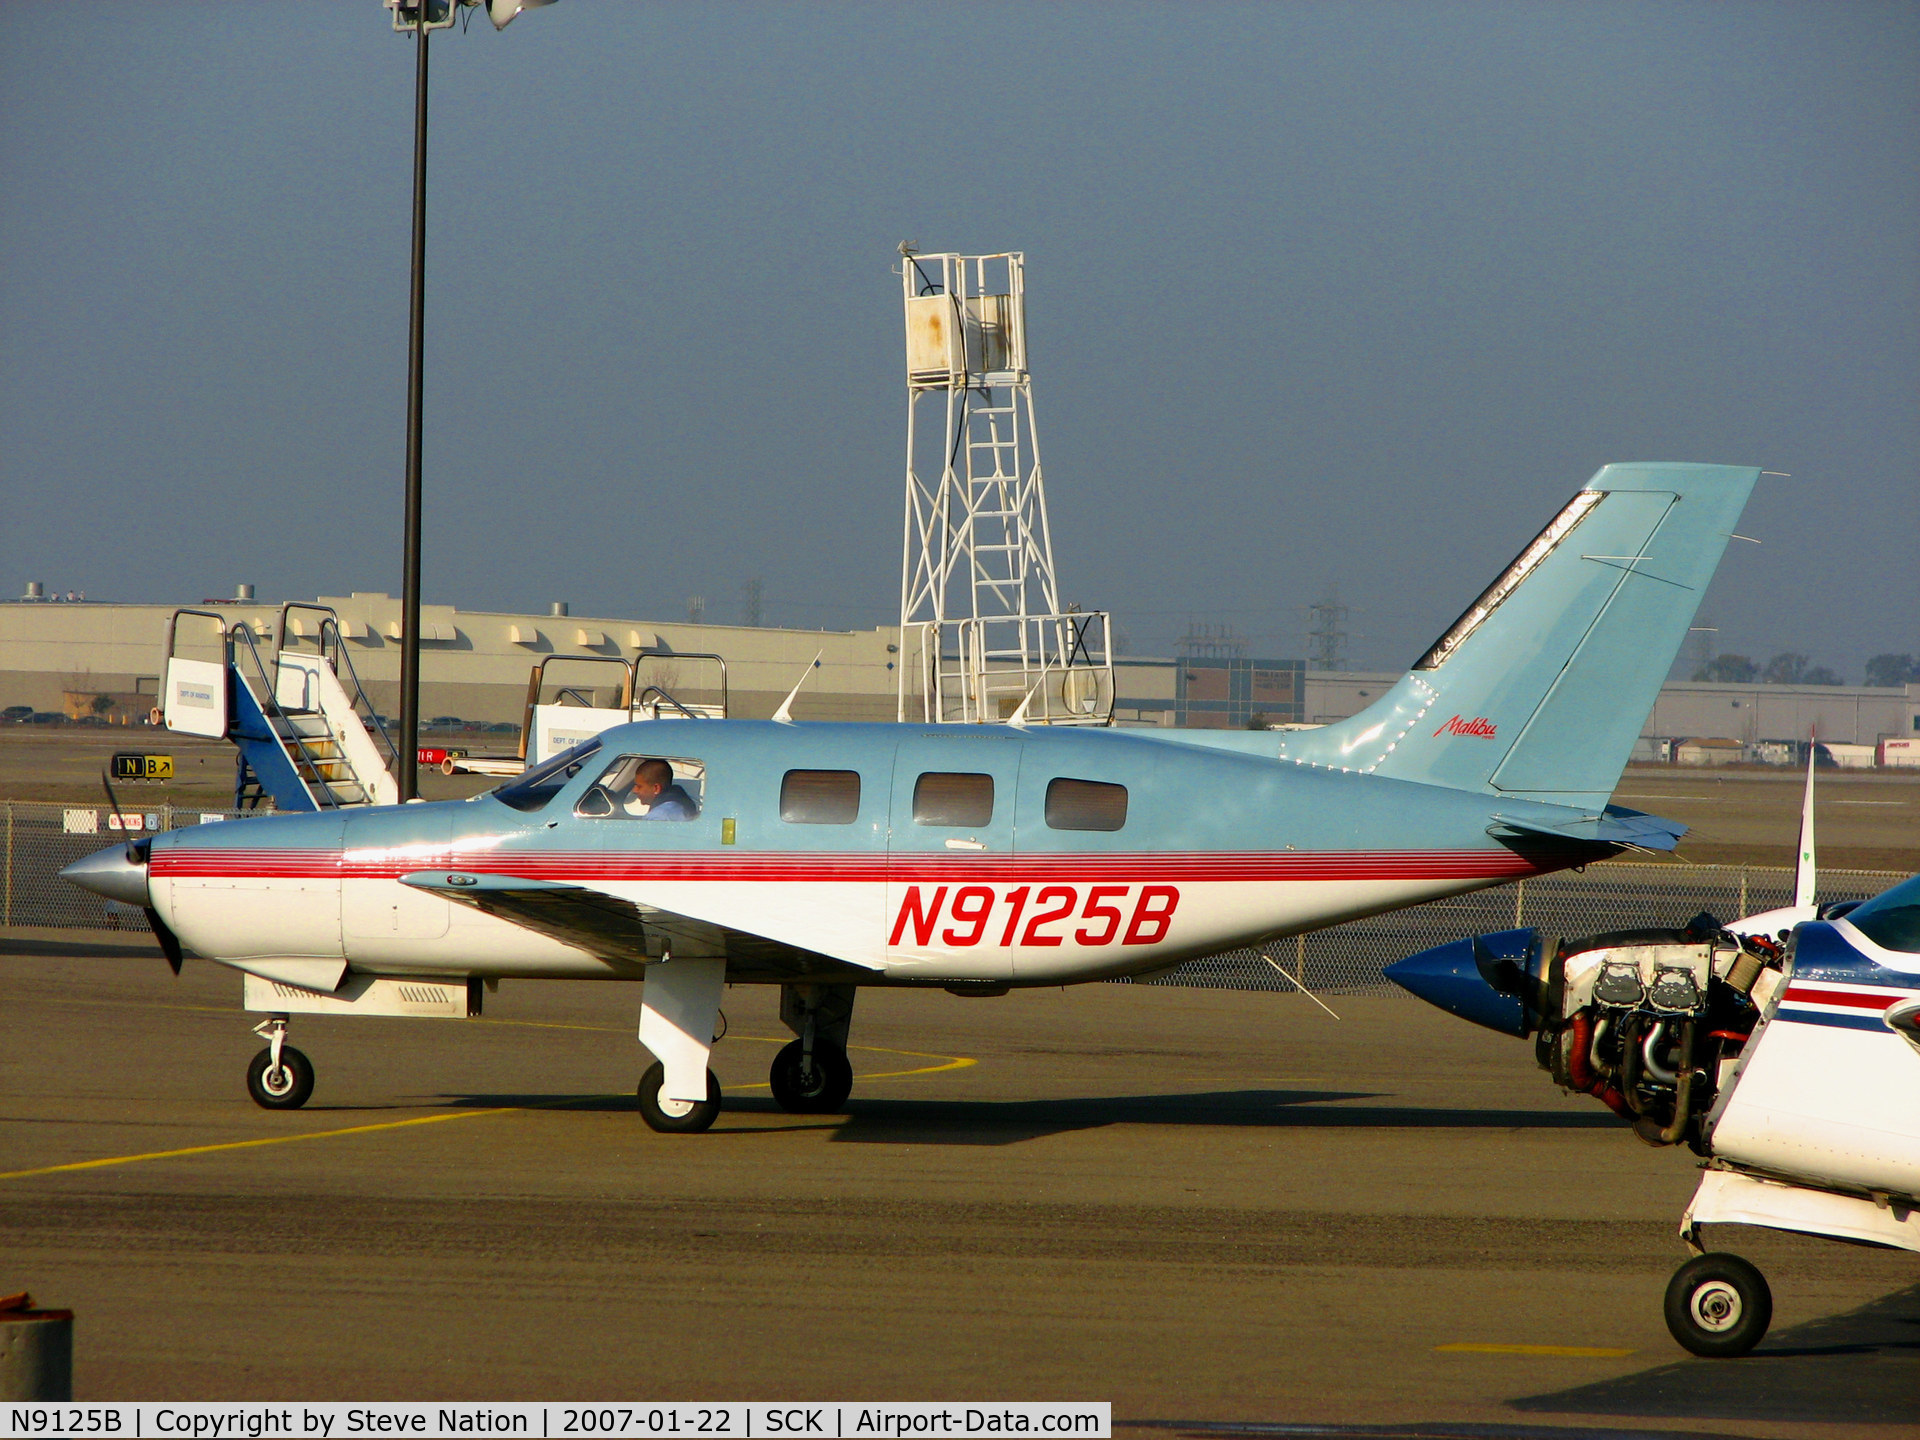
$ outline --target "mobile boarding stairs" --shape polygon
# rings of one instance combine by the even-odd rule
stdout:
[[[246,620],[203,609],[177,609],[169,620],[161,718],[171,731],[230,740],[238,748],[234,808],[306,811],[399,803],[394,768],[397,747],[356,674],[339,617],[331,608],[301,601],[282,605],[272,637],[258,637]],[[612,726],[638,720],[727,718],[726,662],[719,655],[674,653],[671,659],[711,662],[719,667],[718,703],[684,703],[656,685],[639,685],[639,665],[656,651],[629,658],[593,655],[551,655],[533,665],[517,754],[471,757],[459,751],[421,749],[420,763],[507,777]],[[574,684],[558,688],[551,703],[541,703],[549,686],[545,669],[556,662],[614,664],[624,671],[615,706],[597,706],[593,689]],[[178,654],[182,618],[213,623],[214,641],[196,648],[219,659]]]
[[[395,749],[354,670],[337,615],[329,607],[293,602],[282,606],[268,650],[245,620],[195,608],[175,611],[168,624],[161,719],[169,730],[230,740],[238,748],[234,808],[257,809],[269,798],[277,811],[308,811],[399,802],[392,764]],[[177,653],[182,618],[209,621],[216,627],[218,659],[198,659]],[[289,632],[296,642],[310,638],[315,649],[289,649]]]

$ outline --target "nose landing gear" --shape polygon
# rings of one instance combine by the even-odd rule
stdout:
[[[288,1023],[287,1015],[277,1014],[270,1017],[253,1031],[268,1041],[268,1045],[253,1058],[247,1070],[247,1089],[255,1103],[267,1109],[298,1109],[311,1097],[315,1079],[313,1066],[303,1052],[285,1043]]]

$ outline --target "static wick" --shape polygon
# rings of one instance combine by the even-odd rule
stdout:
[[[1303,984],[1268,955],[1262,953],[1261,958],[1299,990],[1333,1018],[1340,1019],[1338,1015]]]

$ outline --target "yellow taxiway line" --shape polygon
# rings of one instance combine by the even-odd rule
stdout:
[[[608,1096],[571,1096],[535,1104],[448,1112],[328,1130],[305,1132],[87,1160],[0,1173],[1,1181],[304,1141],[360,1135],[422,1125],[560,1107],[580,1099],[616,1098]],[[884,1047],[853,1045],[848,1049],[940,1061],[933,1065],[860,1075],[863,1081],[930,1075],[977,1065],[977,1058],[949,1056]],[[578,1030],[625,1034],[624,1028],[483,1019],[479,1023],[533,1028]],[[765,1043],[784,1043],[782,1037],[740,1036],[734,1038]],[[214,1011],[214,1007],[168,1005],[154,1008]],[[734,1090],[769,1088],[770,1081],[732,1086]]]

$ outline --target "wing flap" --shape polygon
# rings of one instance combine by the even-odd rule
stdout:
[[[846,980],[880,973],[869,967],[739,929],[611,894],[588,886],[497,874],[471,875],[425,870],[400,877],[402,883],[518,925],[613,963],[633,965],[670,954],[682,958],[725,958],[729,979],[790,981],[811,978]]]

